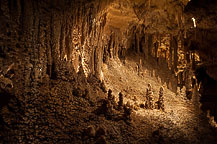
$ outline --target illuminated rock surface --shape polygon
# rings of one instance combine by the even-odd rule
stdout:
[[[208,144],[217,143],[217,81],[217,26],[217,2],[213,0],[101,0],[43,0],[39,1],[31,0],[0,0],[0,7],[0,134],[0,143],[116,143],[204,143]],[[164,110],[158,110],[156,103],[159,97],[159,91],[162,86],[164,88],[163,95]],[[147,98],[145,93],[149,83],[153,89],[147,93],[152,97],[152,108],[146,108]],[[118,106],[120,92],[123,96],[123,106]],[[108,98],[108,89],[112,89],[112,99]]]

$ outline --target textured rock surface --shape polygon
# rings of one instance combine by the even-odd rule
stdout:
[[[129,105],[133,104],[130,97],[138,104],[137,96],[143,92],[144,86],[140,89],[141,85],[147,81],[146,77],[153,78],[154,87],[161,85],[176,93],[178,85],[182,89],[184,97],[188,96],[194,99],[198,94],[198,89],[201,94],[202,109],[205,111],[210,110],[210,116],[217,115],[217,99],[216,50],[216,2],[212,0],[190,0],[133,0],[42,0],[38,1],[32,0],[0,0],[0,117],[0,140],[4,143],[82,143],[108,143],[128,143],[132,142],[145,143],[159,143],[162,139],[166,143],[177,141],[177,143],[200,143],[200,136],[208,134],[211,142],[216,140],[214,130],[210,128],[205,117],[197,113],[193,114],[195,107],[182,102],[178,103],[177,110],[181,107],[181,112],[177,111],[177,115],[170,111],[166,113],[157,112],[153,115],[148,111],[142,111],[142,117],[133,114],[129,116],[135,124],[124,123],[123,113],[115,111],[111,120],[93,113],[99,105],[99,100],[106,97],[106,86],[110,86],[118,94],[124,86],[128,86],[125,90],[124,98],[129,97]],[[106,127],[106,133],[98,137],[91,133],[91,137],[86,137],[83,132],[88,126],[99,127]],[[194,135],[187,136],[188,132],[182,130],[190,124],[190,131],[194,131]],[[183,117],[176,121],[177,117],[189,107],[190,111]],[[134,78],[142,83],[139,87],[135,87]],[[125,75],[118,77],[121,66]],[[191,122],[181,121],[186,117],[190,119],[194,118]],[[127,73],[134,72],[136,68],[137,77]],[[175,99],[165,103],[170,104],[179,100]],[[192,18],[196,19],[196,29],[193,24]],[[131,78],[131,82],[126,81],[126,75]],[[142,134],[144,130],[139,126],[144,126],[147,133]],[[195,123],[200,120],[201,128]],[[169,136],[165,135],[165,131],[169,131]],[[180,130],[175,131],[178,124]],[[170,99],[171,94],[164,99]],[[162,128],[159,124],[165,122]],[[156,119],[156,123],[149,122]],[[156,130],[150,130],[153,126]],[[197,82],[194,81],[197,76]]]

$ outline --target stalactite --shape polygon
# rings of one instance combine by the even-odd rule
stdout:
[[[170,41],[169,54],[169,66],[172,70],[173,64],[173,37],[174,36],[170,35]]]
[[[73,56],[72,53],[73,55],[73,50],[74,50],[76,45],[74,45],[73,40],[73,30],[72,26],[69,26],[68,31],[68,52],[67,56],[68,54],[68,59],[70,59],[71,60]],[[79,33],[77,34],[78,40],[78,44],[80,48],[80,34]]]
[[[135,32],[134,37],[134,39],[133,44],[134,42],[133,46],[134,44],[133,49],[134,51],[138,52],[137,49],[137,40],[136,36],[137,37]]]
[[[177,71],[177,67],[178,57],[177,53],[178,55],[178,44],[177,37],[173,37],[173,41],[174,51],[174,67],[175,71]]]
[[[148,0],[148,8],[152,7],[151,6],[151,0]]]
[[[145,54],[145,38],[144,34],[141,33],[142,37],[141,35],[140,44],[140,52],[144,54]]]
[[[193,52],[192,55],[192,70],[195,70],[196,66],[195,59],[195,52]]]
[[[186,52],[185,54],[185,58],[188,64],[189,62],[190,64],[190,56],[189,52]]]
[[[114,58],[116,58],[118,54],[118,48],[119,42],[118,37],[115,37],[115,38],[114,42],[115,40],[114,48]]]
[[[90,60],[89,65],[89,66],[91,69],[90,68],[90,73],[94,75],[95,71],[95,63],[94,65],[95,60],[94,62],[95,56],[95,49],[93,48],[91,52]]]
[[[51,78],[52,72],[51,73],[52,70],[52,60],[51,49],[50,45],[48,41],[49,37],[45,37],[48,39],[46,39],[47,43],[47,60],[48,58],[47,62],[48,60],[47,67],[47,73]]]
[[[51,65],[50,63],[51,78],[55,79],[56,77],[56,68],[54,55],[53,40],[52,42],[53,32],[53,15],[51,15],[50,22],[50,28],[49,26],[50,30],[50,36],[49,34],[50,46],[49,44],[50,49],[48,51],[48,55],[50,55],[51,59],[50,57],[50,61]]]
[[[157,56],[159,44],[157,40],[154,45],[155,49],[155,59],[157,59]]]
[[[148,60],[148,52],[149,54],[148,42],[149,38],[147,32],[145,35],[145,46],[144,50],[145,48],[144,52],[145,56],[145,59]]]
[[[184,83],[183,78],[183,72],[180,72],[179,74],[179,78],[180,84],[179,82],[180,88],[182,88]]]
[[[45,46],[46,48],[45,41],[45,33],[43,25],[43,21],[41,21],[40,24],[40,29],[39,33],[40,31],[39,35],[40,41],[39,58],[39,65],[40,63],[39,68],[41,75],[41,79],[42,81],[42,77],[45,76],[46,72],[46,64],[47,60],[46,55],[46,51]]]
[[[39,31],[38,27],[39,29],[39,19],[37,15],[38,15],[38,11],[36,10],[37,8],[35,4],[33,4],[33,23],[32,28],[35,29],[32,36],[32,42],[33,46],[32,55],[32,60],[35,61],[37,58],[38,60],[38,43],[39,39],[38,37]],[[35,67],[35,63],[34,62],[34,67]]]
[[[153,39],[153,35],[151,34],[149,34],[148,37],[148,57],[151,57],[152,55]]]
[[[138,52],[139,54],[140,50],[140,45],[139,34],[137,33],[135,34],[136,40],[136,52]]]
[[[61,27],[60,39],[60,43],[59,41],[60,47],[59,45],[60,49],[60,58],[62,61],[65,55],[65,30],[63,24]]]
[[[71,55],[71,54],[70,51],[71,53],[70,47],[71,49],[70,45],[70,41],[69,43],[70,39],[69,36],[71,32],[71,30],[70,32],[68,27],[66,27],[66,31],[65,34],[66,32],[65,43],[65,47],[64,60],[69,59]]]
[[[51,36],[49,32],[50,32],[51,28],[50,29],[50,25],[51,27],[50,22],[47,22],[47,28],[46,26],[47,30],[45,34],[46,36],[45,35],[46,48],[47,62],[47,73],[51,78],[52,72],[52,58],[51,49],[50,36]]]
[[[110,38],[111,44],[110,42],[109,50],[110,58],[113,58],[113,49],[114,43],[112,34]]]
[[[161,40],[162,40],[162,36],[160,34],[159,39],[160,47],[162,45]]]
[[[165,61],[167,61],[167,49],[166,51],[165,49],[164,54]]]
[[[95,53],[94,57],[95,56],[94,60],[95,66],[95,76],[100,79],[101,71],[101,66],[102,62],[100,61],[102,61],[101,54],[101,48],[100,47],[96,47]]]

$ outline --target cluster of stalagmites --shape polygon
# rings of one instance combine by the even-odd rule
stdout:
[[[108,119],[120,119],[120,118],[126,121],[126,122],[130,122],[131,120],[131,116],[133,109],[136,110],[138,110],[138,102],[137,105],[131,105],[129,101],[125,104],[124,103],[124,97],[122,93],[123,92],[120,92],[118,98],[118,102],[115,101],[115,97],[112,93],[112,91],[110,88],[108,91],[108,95],[107,99],[102,100],[102,104],[100,106],[96,111],[97,114],[102,114]],[[157,101],[155,102],[154,103],[153,96],[152,88],[151,84],[148,84],[148,87],[146,91],[145,104],[140,104],[141,109],[142,108],[149,109],[157,109],[163,111],[165,110],[164,101],[164,88],[162,87],[160,88],[159,93],[159,97]]]
[[[123,99],[123,95],[120,91],[119,96],[119,101],[117,102],[115,101],[115,97],[112,93],[112,91],[110,88],[108,91],[108,97],[106,99],[102,100],[102,104],[100,106],[96,111],[97,114],[102,114],[108,119],[122,119],[126,121],[126,122],[130,122],[131,121],[131,117],[130,116],[132,112],[132,107],[130,105],[124,104]]]
[[[164,89],[165,88],[161,87],[159,93],[159,97],[158,101],[154,103],[153,98],[153,93],[151,84],[148,84],[148,88],[146,90],[146,95],[145,108],[148,109],[154,109],[154,108],[164,111],[164,99],[163,95]]]

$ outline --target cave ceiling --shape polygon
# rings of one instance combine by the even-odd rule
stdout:
[[[188,2],[188,0],[160,0],[162,1],[156,0],[126,0],[128,1],[120,0],[116,0],[110,5],[109,5],[107,10],[108,12],[108,17],[106,17],[110,20],[108,22],[111,27],[123,30],[132,25],[141,26],[141,24],[144,28],[144,32],[147,33],[169,33],[176,34],[176,36],[179,32],[181,28],[182,30],[185,22],[184,19],[184,13],[183,15],[184,8]]]
[[[203,64],[206,68],[209,75],[216,79],[215,72],[213,68],[217,62],[216,57],[217,57],[216,48],[216,39],[212,39],[217,37],[216,32],[217,27],[216,12],[216,1],[210,0],[206,1],[202,0],[143,0],[114,0],[106,7],[107,15],[107,23],[106,27],[108,32],[114,31],[117,33],[123,33],[135,27],[144,33],[152,34],[163,35],[169,39],[169,35],[178,36],[180,40],[183,35],[188,46],[186,49],[188,51],[197,51],[204,63]],[[194,49],[191,48],[194,47]]]

